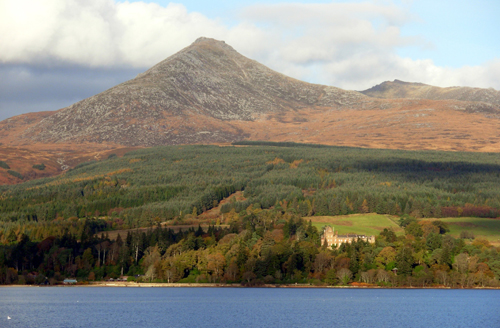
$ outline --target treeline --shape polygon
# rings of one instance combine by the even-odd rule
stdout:
[[[232,145],[239,146],[262,146],[285,147],[295,147],[318,148],[346,148],[348,147],[343,147],[331,146],[319,144],[313,144],[307,143],[309,144],[290,142],[283,142],[261,141],[254,141],[245,140],[241,141],[233,142]]]
[[[250,146],[258,143],[246,142],[247,147],[188,146],[157,147],[130,152],[120,158],[113,156],[104,161],[84,163],[60,176],[30,181],[16,186],[0,186],[0,243],[7,243],[12,230],[17,235],[23,233],[37,241],[53,235],[50,227],[51,223],[72,222],[99,217],[107,222],[106,229],[121,229],[150,226],[169,220],[181,223],[219,205],[220,200],[237,191],[243,191],[244,199],[226,204],[221,208],[223,213],[245,211],[250,204],[255,208],[295,211],[296,215],[339,215],[374,212],[381,214],[403,215],[407,214],[417,218],[433,218],[456,216],[498,217],[500,209],[500,159],[497,154],[416,151],[380,150],[285,143],[267,143],[263,146]]]
[[[165,227],[158,226],[145,231],[132,231],[111,241],[105,233],[94,234],[90,222],[86,222],[78,236],[67,232],[58,237],[51,236],[39,242],[32,241],[26,234],[19,235],[14,243],[0,246],[0,284],[56,284],[67,278],[77,278],[79,282],[114,279],[125,276],[130,280],[149,282],[214,282],[237,283],[248,285],[306,283],[320,286],[325,285],[367,284],[393,287],[404,286],[445,286],[454,288],[473,287],[498,287],[500,274],[500,248],[491,246],[486,240],[474,240],[456,239],[446,234],[446,225],[437,221],[417,220],[409,216],[403,216],[400,222],[405,228],[405,234],[398,236],[391,230],[383,230],[373,244],[360,241],[331,248],[320,244],[320,232],[310,223],[291,211],[263,210],[251,206],[233,217],[228,228],[210,226],[206,231],[200,227],[178,232]]]

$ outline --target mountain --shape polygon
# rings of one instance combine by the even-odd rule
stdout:
[[[266,113],[282,113],[310,107],[327,106],[331,108],[355,102],[366,97],[354,91],[345,91],[337,88],[310,84],[287,77],[241,55],[224,42],[201,37],[190,46],[170,57],[133,79],[55,113],[27,130],[21,137],[38,142],[111,142],[136,146],[148,146],[170,144],[229,142],[246,138],[249,134],[226,123],[232,121],[251,121]]]
[[[366,95],[377,98],[389,99],[402,98],[424,99],[441,100],[457,100],[487,103],[496,106],[500,106],[500,92],[491,88],[487,89],[466,87],[449,87],[445,88],[437,87],[421,83],[414,83],[401,81],[397,79],[391,82],[387,81],[368,89],[360,92]]]
[[[122,154],[130,149],[160,145],[197,144],[225,144],[243,140],[286,141],[372,148],[419,149],[492,152],[500,150],[500,107],[497,91],[491,89],[441,88],[399,81],[387,82],[363,92],[343,90],[335,87],[307,83],[286,76],[240,54],[224,42],[206,38],[200,38],[190,45],[135,78],[96,95],[54,112],[33,113],[17,116],[0,122],[0,160],[27,178],[32,178],[59,173],[83,161],[106,158],[111,154]],[[0,184],[21,182],[17,174],[9,174],[7,169],[0,167]],[[39,172],[31,167],[44,162],[47,171]]]

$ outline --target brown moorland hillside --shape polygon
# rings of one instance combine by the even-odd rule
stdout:
[[[491,89],[476,89],[462,92],[460,97],[446,91],[427,91],[426,95],[442,93],[446,96],[421,97],[423,88],[436,88],[419,84],[392,83],[399,87],[392,87],[386,83],[361,93],[328,86],[306,83],[276,72],[240,54],[224,42],[201,37],[191,45],[163,61],[131,80],[58,111],[24,114],[0,122],[0,159],[28,179],[59,173],[83,161],[106,158],[110,154],[141,147],[183,144],[223,144],[243,140],[285,141],[376,148],[495,152],[500,151],[500,105],[496,99],[498,92]],[[16,183],[23,181],[0,168],[0,183]],[[38,171],[31,166],[42,163],[46,165],[45,171]]]

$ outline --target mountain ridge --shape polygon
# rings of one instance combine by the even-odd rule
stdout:
[[[426,99],[435,100],[456,100],[488,103],[496,106],[500,106],[500,92],[492,88],[485,89],[485,88],[462,87],[458,86],[444,88],[416,82],[407,82],[395,79],[394,81],[386,81],[369,89],[359,92],[368,96],[385,99],[404,98]]]

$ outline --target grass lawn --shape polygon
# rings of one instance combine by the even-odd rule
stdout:
[[[450,230],[449,234],[455,237],[459,237],[462,231],[470,231],[474,233],[476,239],[479,238],[485,239],[496,244],[500,243],[500,219],[481,218],[467,217],[461,217],[457,218],[444,218],[438,219],[447,223]]]
[[[330,225],[334,227],[334,231],[338,231],[339,234],[352,233],[370,235],[378,235],[385,228],[391,228],[398,234],[404,233],[404,230],[397,225],[398,217],[373,213],[367,214],[357,214],[341,216],[320,216],[304,217],[305,220],[311,220],[313,225],[320,231],[324,225]]]

